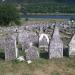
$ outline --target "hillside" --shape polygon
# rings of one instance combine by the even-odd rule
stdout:
[[[2,0],[0,0],[0,3],[15,4],[20,4],[22,8],[21,7],[21,12],[25,13],[23,14],[30,13],[57,13],[55,12],[63,13],[75,13],[75,0],[5,0],[3,3]]]
[[[25,3],[23,2],[28,3],[36,3],[44,2],[48,2],[52,3],[50,2],[55,3],[74,3],[75,1],[75,0],[5,0],[5,2],[9,3],[13,3],[11,2],[16,3]],[[1,3],[2,0],[0,0]]]

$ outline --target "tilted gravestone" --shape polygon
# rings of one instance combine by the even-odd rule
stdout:
[[[75,33],[71,40],[69,44],[69,56],[71,56],[75,55]]]
[[[54,58],[62,58],[63,56],[63,43],[61,39],[60,38],[59,31],[58,27],[55,27],[55,28],[51,41],[50,39],[49,50],[49,59]]]
[[[16,51],[15,46],[16,41],[10,36],[12,35],[7,35],[5,39],[5,60],[12,60],[16,59],[16,52],[15,49]]]
[[[31,45],[26,51],[25,49],[26,56],[26,60],[34,60],[39,58],[39,53],[37,48]]]

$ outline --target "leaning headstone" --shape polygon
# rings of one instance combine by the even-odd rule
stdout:
[[[75,55],[75,33],[71,40],[69,44],[69,56],[71,56]]]
[[[37,48],[33,46],[32,47],[32,43],[30,43],[30,47],[26,50],[25,51],[26,55],[26,59],[27,61],[30,60],[34,60],[39,58],[39,53]]]
[[[7,35],[5,39],[5,60],[12,60],[16,59],[16,54],[15,47],[15,43],[16,41],[9,35]]]
[[[49,59],[54,58],[62,58],[63,56],[63,43],[61,39],[60,38],[58,26],[57,28],[56,26],[51,40],[49,46]]]

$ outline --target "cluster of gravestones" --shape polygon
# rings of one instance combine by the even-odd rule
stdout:
[[[40,37],[39,40],[40,42],[39,42],[40,47],[43,47],[44,46],[46,48],[46,51],[48,51],[49,54],[49,59],[51,59],[51,58],[62,58],[63,57],[63,43],[62,40],[60,39],[59,30],[58,27],[55,27],[53,34],[52,34],[51,40],[49,40],[48,36],[46,34],[41,34],[41,36]],[[47,39],[47,43],[45,39]],[[43,38],[44,36],[45,38]],[[43,39],[42,38],[43,38]],[[42,44],[43,43],[43,44]]]
[[[43,29],[54,28],[55,25],[59,25],[59,27],[65,29],[73,27],[75,27],[75,23],[71,24],[73,23],[67,21],[65,22],[59,22],[47,23],[46,24],[42,23],[38,24],[39,23],[30,25],[28,26],[27,24],[26,29],[29,30],[38,29],[39,31],[40,27],[43,27]]]
[[[62,58],[63,56],[63,43],[60,37],[59,30],[59,29],[56,25],[52,35],[51,40],[49,39],[48,35],[42,32],[42,30],[41,28],[41,32],[36,34],[37,33],[26,31],[27,30],[20,31],[16,31],[16,33],[5,35],[7,36],[3,39],[3,43],[1,38],[0,42],[1,40],[0,44],[0,48],[4,48],[5,54],[5,60],[10,60],[19,59],[20,55],[19,57],[19,50],[23,50],[24,52],[22,53],[24,53],[23,57],[21,56],[23,60],[34,60],[39,58],[40,57],[39,54],[38,47],[40,48],[44,47],[45,49],[46,52],[47,50],[49,57],[49,59],[56,58]],[[75,35],[74,35],[69,45],[69,55],[75,55]]]

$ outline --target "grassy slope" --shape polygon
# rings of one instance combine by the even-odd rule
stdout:
[[[28,65],[26,62],[22,62],[10,61],[11,62],[5,61],[0,61],[0,75],[75,75],[75,59],[73,58],[64,58],[62,59],[57,59],[59,60],[55,59],[57,60],[53,59],[53,60],[39,59],[37,62],[37,60],[33,62],[33,63]]]

